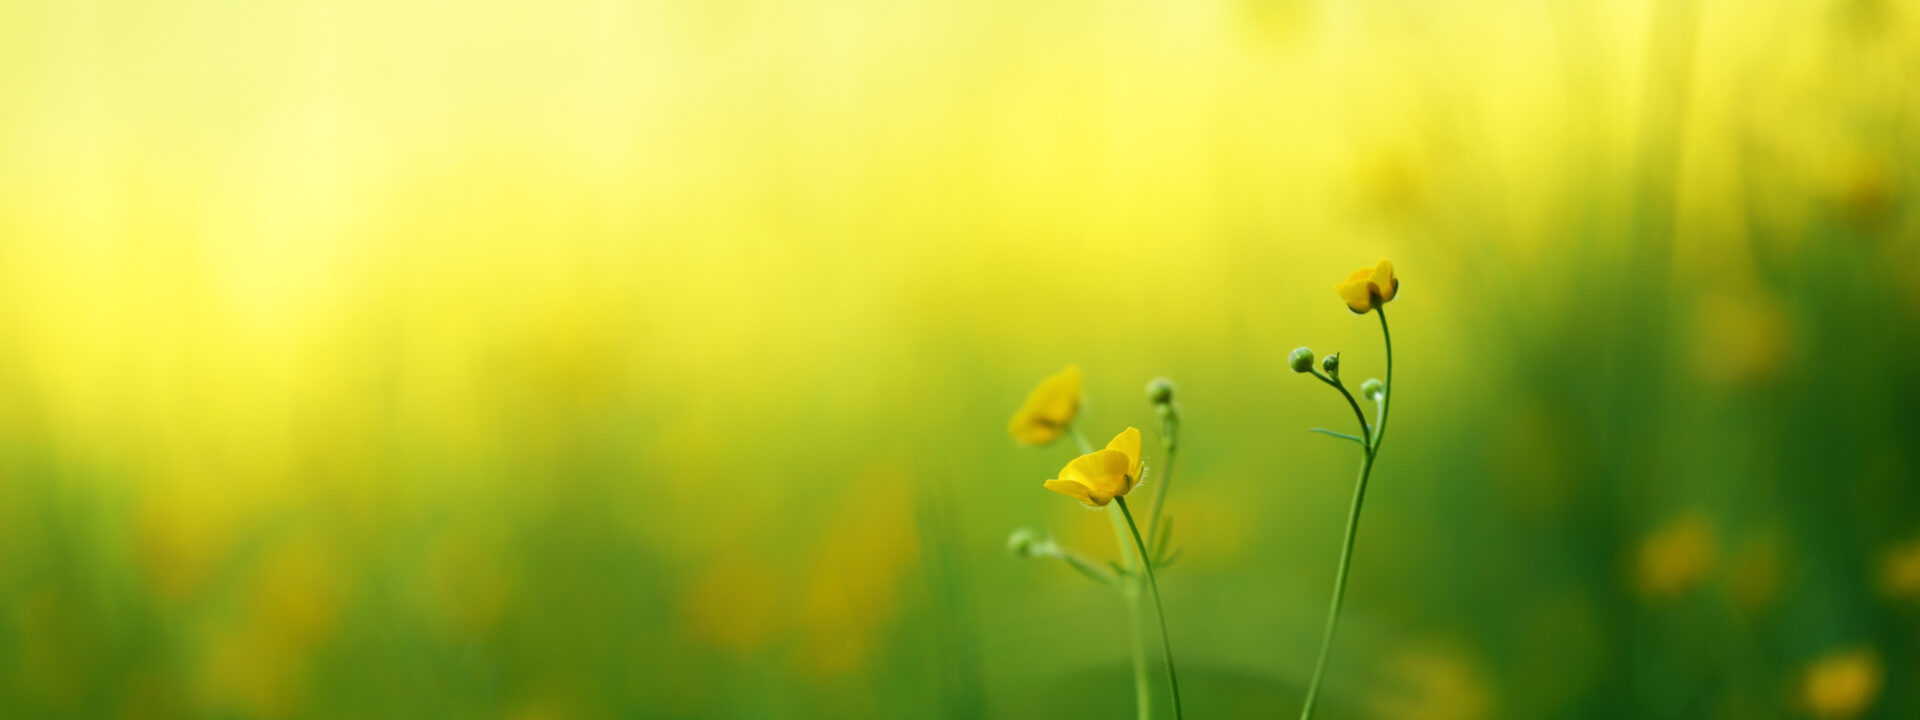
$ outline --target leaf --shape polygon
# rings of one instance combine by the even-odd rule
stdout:
[[[1083,575],[1105,586],[1112,586],[1115,582],[1114,578],[1107,575],[1096,566],[1092,565],[1075,553],[1070,553],[1059,556]]]
[[[1180,549],[1175,549],[1164,558],[1155,562],[1156,569],[1162,569],[1172,565],[1184,556],[1184,548]]]

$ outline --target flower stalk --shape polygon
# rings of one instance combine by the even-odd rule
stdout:
[[[1109,513],[1108,518],[1115,534],[1121,567],[1129,572],[1120,579],[1122,596],[1126,604],[1130,654],[1136,705],[1136,717],[1140,720],[1151,720],[1153,701],[1144,638],[1141,631],[1142,622],[1135,557],[1127,540],[1127,532],[1118,516]],[[1095,450],[1076,425],[1068,428],[1082,455],[1091,454]]]
[[[1124,497],[1120,497],[1116,500],[1128,527],[1140,556],[1150,590],[1153,594],[1171,692],[1172,703],[1176,720],[1183,716],[1176,670],[1164,613],[1164,609],[1158,589],[1151,559],[1141,534]]]
[[[1359,520],[1371,472],[1376,462],[1385,430],[1392,385],[1392,351],[1390,331],[1381,305],[1380,294],[1376,289],[1371,310],[1378,314],[1386,353],[1386,382],[1379,385],[1377,394],[1367,392],[1376,403],[1376,421],[1370,425],[1359,404],[1339,379],[1314,371],[1314,375],[1340,392],[1353,410],[1361,429],[1361,435],[1357,437],[1317,428],[1314,431],[1361,442],[1363,454],[1345,527],[1342,548],[1337,566],[1333,592],[1323,633],[1322,642],[1300,715],[1302,720],[1311,718],[1326,669],[1343,602]],[[1363,390],[1373,391],[1375,382],[1370,380]]]

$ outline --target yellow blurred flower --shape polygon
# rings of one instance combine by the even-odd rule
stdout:
[[[1677,594],[1693,587],[1706,576],[1714,562],[1715,548],[1711,530],[1704,518],[1696,514],[1687,514],[1647,537],[1641,546],[1638,560],[1637,577],[1640,589],[1648,597],[1659,597]]]
[[[1083,455],[1069,462],[1059,473],[1059,478],[1047,480],[1044,484],[1045,488],[1080,500],[1092,507],[1106,506],[1114,497],[1124,496],[1139,482],[1141,437],[1138,429],[1130,426],[1117,435],[1104,449]]]
[[[1405,649],[1388,658],[1384,668],[1386,680],[1372,695],[1370,702],[1377,717],[1393,720],[1475,720],[1493,715],[1493,696],[1484,673],[1469,655],[1444,646],[1426,646]]]
[[[1802,690],[1807,709],[1817,717],[1841,719],[1855,717],[1868,710],[1876,698],[1881,686],[1883,673],[1881,664],[1874,652],[1867,648],[1828,654],[1809,665],[1803,679]]]
[[[1028,396],[1022,406],[1009,421],[1008,431],[1015,441],[1023,445],[1036,446],[1051,443],[1063,433],[1074,419],[1081,401],[1083,385],[1081,370],[1077,365],[1070,365],[1058,373],[1044,378]]]
[[[1706,381],[1727,386],[1752,385],[1779,377],[1790,368],[1796,343],[1795,331],[1785,307],[1768,292],[1756,290],[1719,290],[1702,293],[1692,304],[1694,329],[1689,333],[1692,367],[1697,376]]]
[[[1882,562],[1880,577],[1882,590],[1890,597],[1920,599],[1920,538],[1892,548],[1886,553]]]
[[[1335,291],[1354,313],[1362,314],[1377,308],[1394,299],[1399,285],[1390,260],[1383,259],[1374,267],[1354,271],[1345,281],[1335,284]]]

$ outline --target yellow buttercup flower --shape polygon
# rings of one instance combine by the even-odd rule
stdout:
[[[1128,427],[1113,439],[1105,449],[1083,455],[1068,463],[1060,472],[1058,478],[1045,481],[1045,488],[1080,500],[1091,507],[1103,507],[1117,497],[1126,495],[1140,481],[1140,460],[1141,436],[1137,428]]]
[[[1044,378],[1028,396],[1022,406],[1009,421],[1008,431],[1015,441],[1023,445],[1036,446],[1051,443],[1065,431],[1074,419],[1081,401],[1083,382],[1080,367],[1071,364],[1058,373]]]
[[[1394,299],[1399,285],[1390,260],[1383,259],[1374,267],[1354,271],[1345,281],[1335,284],[1336,293],[1355,314],[1364,314]]]

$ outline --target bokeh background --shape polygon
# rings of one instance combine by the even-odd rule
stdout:
[[[1014,447],[1005,421],[1039,377],[1078,362],[1089,378],[1082,426],[1096,439],[1155,421],[1141,389],[1156,374],[1174,378],[1187,421],[1169,506],[1185,556],[1160,579],[1193,718],[1293,714],[1312,665],[1357,457],[1352,446],[1305,431],[1352,420],[1336,396],[1283,366],[1295,345],[1341,351],[1351,379],[1383,372],[1377,325],[1342,308],[1331,284],[1383,256],[1397,261],[1395,420],[1371,489],[1321,715],[1327,718],[1920,717],[1920,7],[1894,0],[1543,2],[1231,0],[887,1],[13,0],[0,4],[0,715],[24,718],[1126,717],[1133,711],[1123,605],[1060,563],[1010,557],[1007,533],[1030,524],[1100,559],[1116,556],[1106,519],[1040,487],[1074,451]]]

